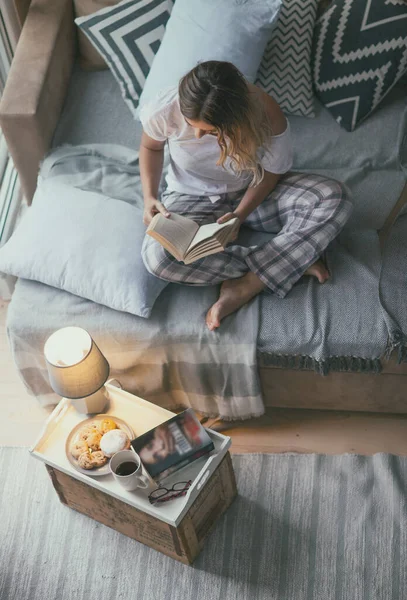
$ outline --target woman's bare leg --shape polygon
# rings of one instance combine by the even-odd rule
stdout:
[[[219,299],[215,303],[209,310],[206,316],[206,322],[208,327],[211,331],[219,327],[222,319],[237,310],[265,289],[266,286],[255,273],[249,272],[241,278],[228,280],[222,283]],[[321,284],[325,282],[329,277],[329,273],[323,262],[320,259],[311,265],[304,274],[316,277]]]
[[[219,299],[215,303],[209,310],[206,316],[206,322],[208,327],[211,331],[220,326],[221,320],[241,307],[262,291],[266,286],[255,273],[249,272],[241,278],[228,280],[222,283]]]

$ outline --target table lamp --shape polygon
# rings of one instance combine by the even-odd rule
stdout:
[[[109,375],[109,364],[88,332],[80,327],[65,327],[54,332],[47,340],[44,347],[44,352],[51,386],[55,392],[63,397],[71,399],[73,405],[80,413],[101,413],[107,402],[104,385]]]

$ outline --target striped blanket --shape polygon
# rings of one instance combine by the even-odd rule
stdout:
[[[71,325],[83,327],[89,331],[111,365],[111,376],[119,379],[124,388],[168,409],[191,407],[210,416],[220,416],[224,419],[239,419],[262,415],[264,411],[257,364],[256,351],[259,323],[259,300],[255,299],[236,314],[225,319],[219,331],[211,332],[206,327],[204,316],[217,297],[219,287],[192,288],[173,284],[168,286],[160,296],[149,319],[145,319],[117,311],[37,282],[19,279],[8,312],[7,330],[14,360],[28,390],[38,398],[43,405],[54,404],[58,399],[49,385],[43,354],[44,343],[49,335],[58,328]],[[74,187],[89,190],[129,202],[141,209],[142,201],[137,152],[120,146],[64,146],[52,152],[42,163],[39,179],[55,178]]]

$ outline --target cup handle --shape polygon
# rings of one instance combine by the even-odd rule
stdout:
[[[140,484],[139,488],[145,489],[149,487],[150,483],[150,481],[148,477],[143,474],[142,474],[138,476],[138,480]]]

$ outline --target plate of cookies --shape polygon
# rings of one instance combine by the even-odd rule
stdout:
[[[108,462],[113,455],[121,450],[130,449],[130,441],[135,437],[132,428],[122,420],[116,417],[105,414],[99,414],[80,423],[72,430],[67,439],[66,444],[66,454],[68,459],[75,469],[82,473],[93,476],[102,476],[110,473]]]

